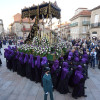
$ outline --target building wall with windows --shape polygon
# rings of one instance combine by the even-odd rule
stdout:
[[[80,18],[79,18],[72,20],[70,26],[70,34],[73,40],[74,39],[79,38],[79,34],[78,36],[79,32],[79,24]]]
[[[23,38],[28,36],[28,35],[31,30],[32,25],[33,26],[35,20],[33,19],[34,20],[29,20],[29,18],[26,18],[21,20],[21,14],[17,13],[17,14],[13,16],[13,23],[9,25],[9,31],[11,34],[15,34],[19,37]]]
[[[100,6],[98,6],[94,8],[91,10],[91,26],[90,31],[91,35],[91,39],[94,38],[99,38],[100,40]]]
[[[53,30],[56,32],[58,36],[59,37],[66,40],[69,38],[70,38],[70,23],[65,22],[65,23],[60,24],[62,25],[57,25],[57,27]]]
[[[71,20],[70,29],[70,34],[73,40],[74,39],[81,38],[85,38],[89,37],[90,22],[91,12],[85,8],[78,8],[76,11],[75,15],[69,20]]]

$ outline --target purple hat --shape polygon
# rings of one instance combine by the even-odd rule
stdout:
[[[79,57],[75,57],[74,60],[74,61],[78,62],[79,61]]]
[[[73,53],[71,52],[70,51],[68,56],[73,56]]]
[[[69,71],[67,70],[69,69],[63,68],[62,67],[61,78],[62,80],[65,79],[65,78]]]
[[[81,61],[81,63],[85,64],[87,60],[86,58],[82,58]]]
[[[75,54],[76,57],[79,57],[79,53],[77,51]]]
[[[61,67],[65,68],[68,68],[68,63],[67,62],[63,62],[63,66]]]
[[[8,49],[11,49],[11,46],[8,46]]]
[[[83,71],[83,69],[81,65],[78,65],[77,68],[77,70],[82,71]]]
[[[47,63],[48,62],[47,57],[42,57],[41,65],[43,65]]]
[[[86,58],[88,59],[88,54],[82,54],[84,55],[81,57]]]
[[[17,49],[16,45],[15,47],[12,47],[12,50],[16,51]]]
[[[52,73],[53,72],[59,67],[59,61],[57,60],[55,60],[53,65],[51,69]]]
[[[63,60],[63,57],[60,57],[59,60]]]
[[[71,60],[71,56],[68,56],[68,61],[70,61]]]

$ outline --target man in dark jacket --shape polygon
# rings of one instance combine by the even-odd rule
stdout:
[[[100,47],[99,45],[98,52],[98,64],[99,62],[98,67],[100,70]]]
[[[44,94],[45,92],[44,96],[44,100],[47,100],[48,91],[50,94],[50,100],[54,100],[53,97],[53,88],[51,76],[49,72],[50,72],[50,68],[49,67],[45,67],[45,71],[44,69],[45,73],[42,80],[43,82],[43,84]]]

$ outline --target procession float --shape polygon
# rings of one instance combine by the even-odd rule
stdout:
[[[43,3],[37,6],[33,5],[32,7],[22,9],[22,14],[21,18],[23,19],[24,18],[29,18],[31,20],[35,19],[35,23],[34,23],[30,32],[28,36],[25,41],[25,44],[24,44],[17,49],[21,52],[23,52],[29,54],[33,54],[35,56],[40,55],[41,57],[45,56],[49,59],[47,60],[53,60],[57,59],[61,56],[66,52],[66,44],[64,43],[60,43],[62,42],[58,40],[57,33],[53,32],[52,29],[52,19],[55,18],[56,18],[60,21],[58,22],[60,25],[61,14],[61,10],[57,5],[57,4],[49,2],[50,3],[43,2]],[[50,33],[44,33],[44,29],[42,35],[39,30],[40,30],[39,24],[40,20],[42,20],[43,28],[44,26],[44,19],[46,19],[46,23],[49,23],[50,25]],[[47,35],[44,35],[45,34]]]

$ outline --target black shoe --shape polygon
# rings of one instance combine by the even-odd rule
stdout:
[[[70,91],[67,93],[72,93]]]
[[[83,97],[87,97],[87,95],[83,95]]]
[[[79,99],[76,97],[74,97],[74,99]]]
[[[89,79],[89,77],[86,78]]]

